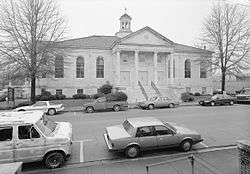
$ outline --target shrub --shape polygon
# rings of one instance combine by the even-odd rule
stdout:
[[[50,97],[50,100],[63,100],[67,97],[63,94],[56,94],[52,97]]]
[[[195,91],[194,96],[200,96],[202,95],[198,92],[196,92]]]
[[[52,94],[48,91],[43,91],[42,90],[41,95],[45,96],[43,95],[47,96],[51,96]]]
[[[85,99],[90,98],[90,96],[85,94],[74,94],[72,97],[75,99]]]
[[[112,92],[113,86],[109,84],[105,84],[103,85],[98,89],[98,93],[108,94]]]
[[[189,94],[191,93],[186,92],[184,93],[182,93],[181,96],[182,101],[187,102],[194,101],[194,97],[191,95]]]
[[[91,97],[91,98],[96,99],[102,97],[104,97],[106,95],[102,93],[96,93],[98,94],[93,94]]]

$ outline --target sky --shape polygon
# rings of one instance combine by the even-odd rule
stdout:
[[[227,1],[230,3],[235,3],[235,2],[250,6],[250,0],[57,0],[57,3],[62,14],[65,18],[68,26],[66,36],[66,38],[79,38],[94,35],[99,35],[114,36],[119,29],[119,17],[124,14],[126,8],[128,14],[132,17],[131,26],[132,31],[136,31],[146,26],[148,26],[152,28],[169,39],[177,43],[192,45],[198,43],[202,30],[202,25],[205,19],[211,10],[212,6],[220,1]]]

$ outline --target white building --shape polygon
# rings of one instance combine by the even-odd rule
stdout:
[[[200,59],[210,59],[213,52],[176,43],[168,39],[148,26],[134,32],[131,29],[131,17],[125,13],[120,18],[120,30],[113,36],[97,36],[95,35],[87,37],[62,41],[61,44],[68,48],[67,56],[58,56],[56,59],[55,72],[55,76],[42,78],[37,81],[37,92],[40,93],[42,89],[49,91],[53,94],[58,93],[62,93],[69,97],[77,93],[92,94],[96,93],[98,88],[107,81],[121,90],[127,93],[130,101],[136,101],[143,100],[146,92],[148,97],[155,95],[160,93],[165,96],[175,97],[175,95],[185,91],[205,93],[212,93],[212,81],[210,73],[207,71],[207,67]]]

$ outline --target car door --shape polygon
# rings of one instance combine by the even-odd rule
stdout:
[[[177,137],[175,133],[170,129],[165,126],[161,125],[157,125],[156,127],[155,125],[155,130],[157,142],[159,147],[162,148],[160,147],[174,146],[179,145],[180,141],[179,137]]]
[[[22,126],[18,126],[18,136],[16,141],[15,142],[15,150],[14,152],[15,156],[15,160],[20,161],[26,162],[30,162],[42,159],[45,151],[45,139],[33,125],[20,125]]]
[[[96,110],[103,110],[107,108],[107,104],[106,99],[105,97],[100,97],[102,98],[98,98],[96,101],[94,108]]]
[[[13,153],[14,145],[13,134],[14,136],[13,127],[11,126],[3,126],[5,127],[0,127],[0,163],[5,162],[13,162],[14,160],[14,155]]]
[[[138,141],[142,149],[146,149],[157,148],[157,142],[155,134],[154,127],[152,126],[143,126],[145,127],[140,127],[137,129],[137,133],[136,136],[138,137]]]
[[[47,111],[47,103],[43,101],[38,101],[40,102],[37,102],[31,106],[32,108],[30,109],[35,110]]]

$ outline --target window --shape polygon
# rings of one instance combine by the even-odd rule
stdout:
[[[200,65],[200,78],[207,78],[207,70],[206,63],[205,62],[201,62]]]
[[[169,58],[168,63],[168,78],[170,78],[170,74],[171,72],[170,67],[171,69],[171,62]]]
[[[173,132],[164,126],[155,126],[155,130],[157,135],[166,135],[173,134]]]
[[[64,76],[64,61],[63,56],[58,56],[60,55],[56,56],[55,61],[55,78],[63,78]]]
[[[21,139],[27,139],[36,138],[40,138],[40,135],[34,127],[30,125],[26,125],[24,126],[19,126],[18,129],[18,138]]]
[[[142,127],[138,128],[137,133],[136,137],[137,136],[138,137],[153,136],[154,136],[154,130],[153,126],[145,126],[147,127]]]
[[[56,89],[56,95],[62,95],[62,89]]]
[[[176,75],[175,66],[175,59],[173,59],[173,77],[174,79]]]
[[[76,78],[84,78],[84,58],[80,56],[81,57],[77,57],[76,64]]]
[[[202,94],[206,94],[206,87],[202,87]]]
[[[98,57],[96,61],[96,78],[104,78],[104,61],[102,57]]]
[[[77,94],[83,94],[83,89],[77,89]]]
[[[12,140],[13,128],[11,127],[0,127],[0,143],[4,141],[11,141]]]
[[[186,61],[185,59],[185,78],[191,78],[191,62],[188,58]]]

